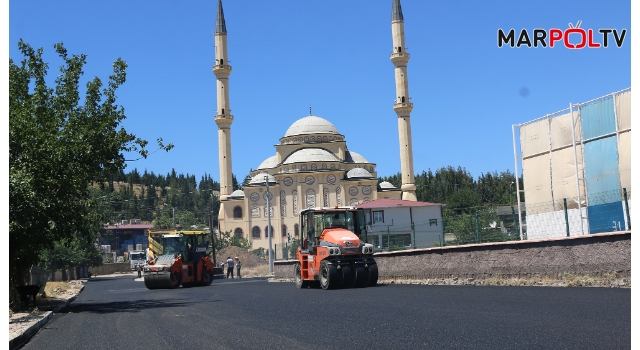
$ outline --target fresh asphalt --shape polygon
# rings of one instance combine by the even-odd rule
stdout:
[[[293,283],[269,282],[264,279],[215,280],[211,286],[162,290],[147,290],[143,283],[128,276],[91,279],[76,300],[51,319],[23,348],[30,349],[350,349],[631,349],[631,290],[604,288],[432,286],[410,285],[383,285],[371,288],[338,290],[296,289]]]

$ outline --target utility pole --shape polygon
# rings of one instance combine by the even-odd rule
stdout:
[[[267,215],[268,223],[267,230],[268,238],[269,252],[268,250],[269,256],[269,269],[270,275],[274,276],[274,266],[273,264],[274,260],[272,248],[272,240],[271,219],[270,221],[271,213],[270,200],[268,180],[268,175],[265,175],[266,190],[267,208]]]
[[[175,213],[175,208],[172,208],[173,218],[173,227],[175,231],[176,228]]]

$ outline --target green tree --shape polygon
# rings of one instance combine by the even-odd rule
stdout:
[[[10,287],[25,283],[28,268],[38,263],[41,253],[55,248],[56,241],[62,244],[76,235],[86,242],[92,241],[96,225],[103,219],[91,209],[98,205],[88,194],[88,184],[94,181],[104,181],[106,173],[118,174],[125,166],[124,152],[138,153],[142,158],[147,156],[147,142],[126,131],[120,124],[125,118],[124,109],[116,104],[116,89],[126,81],[126,63],[120,58],[113,63],[113,73],[105,87],[97,76],[87,83],[83,103],[80,96],[79,83],[86,60],[86,55],[68,55],[62,43],[53,46],[63,62],[53,88],[46,83],[48,64],[42,60],[43,48],[36,50],[22,41],[17,44],[24,58],[19,64],[9,59],[9,257]],[[164,146],[159,138],[157,146],[168,151],[173,145]],[[13,287],[9,293],[15,296]]]
[[[445,215],[449,212],[453,212],[456,216],[463,213],[467,214],[478,209],[482,204],[481,198],[479,194],[470,188],[464,188],[460,190],[455,192],[448,196],[446,200]]]
[[[166,214],[166,213],[162,212],[159,216],[156,217],[153,221],[154,228],[167,229],[173,228],[173,218]]]

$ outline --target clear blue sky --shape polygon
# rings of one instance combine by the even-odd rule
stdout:
[[[412,57],[408,65],[409,87],[414,107],[411,116],[415,173],[450,165],[465,167],[475,177],[490,171],[514,170],[511,124],[526,122],[567,107],[571,103],[583,102],[631,86],[631,1],[442,1],[402,0],[407,48]],[[258,1],[224,0],[230,63],[234,69],[230,77],[230,104],[235,120],[231,127],[233,172],[240,180],[276,151],[274,146],[293,122],[309,114],[309,104],[313,105],[313,114],[331,121],[346,138],[348,148],[377,164],[378,177],[392,175],[400,171],[397,118],[392,108],[395,96],[393,65],[389,59],[391,47],[391,0]],[[98,76],[106,83],[113,61],[121,56],[128,64],[127,81],[118,92],[118,102],[126,111],[125,129],[152,142],[158,137],[176,145],[170,152],[157,152],[145,160],[129,163],[126,173],[134,168],[166,175],[174,167],[178,173],[195,174],[198,180],[206,172],[219,181],[217,130],[213,117],[216,107],[215,77],[211,70],[214,59],[213,35],[217,1],[44,1],[22,0],[9,3],[9,56],[15,60],[21,59],[16,45],[20,38],[35,47],[44,47],[52,84],[60,62],[51,45],[62,41],[71,53],[88,55],[85,80]],[[583,29],[628,29],[623,48],[569,50],[565,48],[497,48],[497,29],[508,29],[564,29],[581,19]]]

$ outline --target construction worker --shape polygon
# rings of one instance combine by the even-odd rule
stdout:
[[[241,278],[241,263],[238,257],[235,257],[235,262],[236,270],[238,278]]]
[[[226,275],[228,280],[229,274],[233,280],[234,276],[234,260],[230,257],[228,257],[227,262],[227,273]]]

